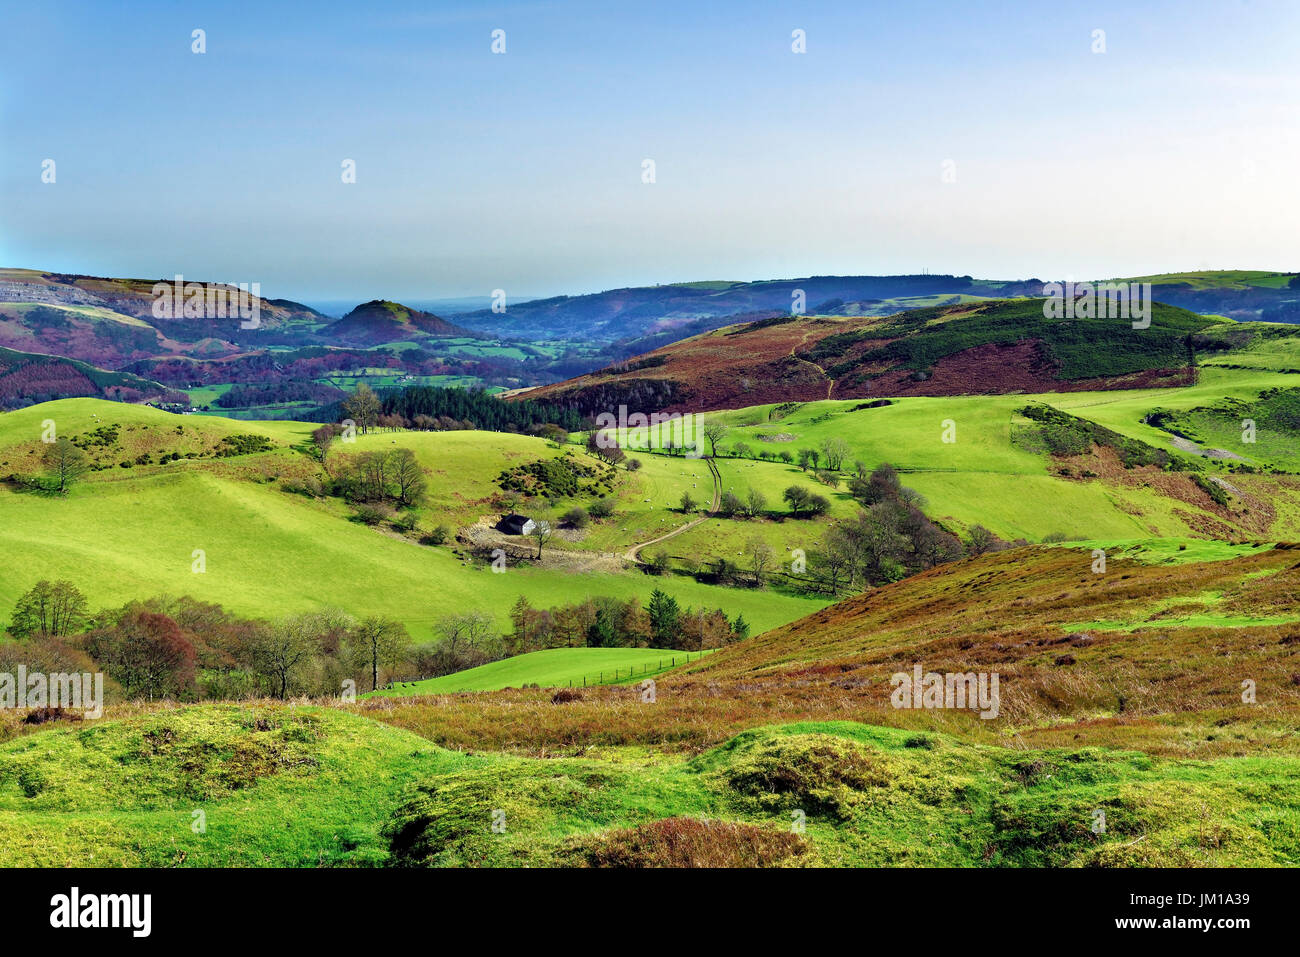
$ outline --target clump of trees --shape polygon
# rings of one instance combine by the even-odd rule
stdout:
[[[65,580],[53,581],[41,580],[28,592],[20,597],[14,609],[9,627],[10,634],[19,640],[40,639],[61,639],[83,629],[88,619],[88,606],[85,597],[72,582]]]
[[[797,518],[801,515],[811,517],[825,514],[830,509],[830,501],[825,496],[815,493],[803,486],[797,485],[791,485],[783,492],[783,500],[789,505],[792,517]]]
[[[623,647],[694,651],[722,646],[746,637],[750,628],[741,615],[731,622],[721,609],[682,608],[675,598],[656,588],[645,608],[636,597],[623,600],[607,597],[594,597],[574,604],[546,609],[535,608],[522,596],[511,611],[512,631],[503,637],[503,647],[507,656],[560,647]]]
[[[384,615],[357,619],[337,609],[321,609],[270,621],[241,618],[216,605],[189,597],[160,596],[89,614],[85,598],[72,582],[39,582],[18,600],[8,631],[14,641],[0,644],[0,668],[11,662],[58,671],[103,671],[112,698],[188,700],[307,696],[337,697],[347,689],[376,690],[389,682],[440,676],[529,651],[562,647],[642,647],[697,651],[724,645],[748,637],[749,627],[741,615],[730,621],[721,609],[684,608],[666,592],[656,588],[644,609],[639,600],[602,597],[540,610],[521,597],[511,611],[512,630],[503,636],[490,612],[471,611],[438,619],[431,640],[416,645],[403,624]]]
[[[840,522],[827,532],[824,549],[817,555],[816,572],[830,592],[837,593],[844,587],[862,587],[894,581],[912,573],[963,557],[967,551],[960,540],[931,521],[922,510],[924,497],[902,485],[897,473],[890,465],[884,464],[871,473],[858,475],[849,481],[849,491],[863,508],[852,520]]]
[[[767,500],[765,495],[757,489],[749,488],[743,498],[731,490],[724,491],[720,497],[719,514],[725,517],[741,517],[747,519],[762,517],[767,511]]]
[[[88,614],[85,596],[70,581],[39,582],[17,601],[7,631],[14,640],[5,649],[19,649],[29,668],[39,663],[102,671],[116,697],[189,700],[270,696],[282,698],[302,694],[338,697],[345,689],[344,681],[352,680],[358,689],[376,689],[392,673],[408,670],[409,635],[399,621],[375,616],[359,621],[337,610],[310,612],[272,621],[242,619],[219,606],[187,597],[162,596]]]
[[[422,502],[427,492],[427,482],[423,471],[412,449],[399,447],[387,450],[366,451],[345,457],[335,464],[329,491],[353,503],[386,503],[405,508],[416,506]]]

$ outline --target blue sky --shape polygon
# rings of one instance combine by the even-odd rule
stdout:
[[[1150,2],[664,3],[46,3],[7,8],[0,43],[0,264],[82,273],[262,283],[262,294],[308,300],[552,294],[679,280],[930,271],[994,277],[1096,277],[1192,268],[1300,268],[1300,5],[1288,0]],[[191,30],[206,30],[207,53],[191,53]],[[491,53],[492,30],[506,30],[506,54]],[[792,30],[806,31],[807,53],[791,53]],[[341,183],[342,160],[356,161],[357,183]],[[56,183],[41,182],[42,160],[56,160]],[[655,161],[656,183],[641,182],[645,158]],[[1106,53],[1093,53],[1093,30],[1105,30]]]

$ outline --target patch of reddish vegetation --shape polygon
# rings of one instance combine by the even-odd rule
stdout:
[[[725,868],[775,866],[807,853],[808,845],[802,837],[791,832],[761,828],[751,824],[679,817],[659,820],[637,827],[615,831],[587,839],[579,844],[581,855],[590,866],[625,868]]]
[[[937,396],[1088,391],[1168,387],[1194,383],[1195,369],[1153,369],[1123,376],[1070,381],[1058,379],[1058,367],[1038,340],[976,346],[940,360],[923,379],[908,370],[863,364],[858,382],[853,374],[832,382],[823,367],[796,355],[827,335],[846,331],[846,324],[819,319],[760,328],[742,333],[719,331],[668,346],[649,355],[664,358],[662,365],[638,368],[633,372],[599,372],[527,392],[528,399],[571,402],[586,389],[633,377],[669,380],[678,384],[685,399],[656,411],[677,412],[704,411],[781,402],[897,396]]]

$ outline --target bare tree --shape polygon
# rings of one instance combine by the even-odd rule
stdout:
[[[274,683],[278,697],[285,699],[299,672],[310,663],[321,649],[333,622],[328,616],[320,613],[308,613],[295,616],[273,624],[252,637],[249,648],[255,669]]]
[[[716,458],[717,454],[717,444],[729,431],[727,426],[721,422],[711,421],[705,425],[702,431],[704,435],[710,444],[711,456]]]
[[[359,384],[352,396],[343,401],[341,408],[345,416],[353,420],[357,426],[364,433],[374,426],[381,411],[381,405],[378,398],[370,387],[364,383]]]
[[[537,559],[541,559],[543,551],[543,546],[553,538],[553,529],[549,521],[543,519],[539,519],[534,521],[533,529],[527,534],[533,539],[537,546]]]
[[[755,538],[748,543],[748,553],[749,567],[755,586],[761,587],[765,581],[767,572],[771,567],[774,561],[774,553],[770,546],[761,539]]]
[[[825,440],[820,447],[825,458],[826,466],[830,471],[839,471],[841,467],[851,450],[848,444],[842,437],[832,437]]]
[[[404,625],[395,620],[379,616],[373,616],[366,619],[348,633],[347,640],[356,666],[368,668],[372,678],[372,690],[377,690],[380,666],[392,666],[402,660],[410,645],[410,637]]]
[[[418,504],[423,498],[427,488],[424,473],[413,451],[407,448],[401,448],[390,451],[389,471],[394,485],[394,495],[399,505],[410,506]]]

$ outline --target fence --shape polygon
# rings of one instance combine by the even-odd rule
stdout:
[[[595,674],[569,680],[568,687],[590,687],[627,681],[659,674],[690,662],[700,660],[708,651],[695,653],[685,652],[675,652],[660,659],[657,666],[651,667],[648,662],[638,667],[633,666],[625,671],[617,667],[612,671],[605,670]]]

